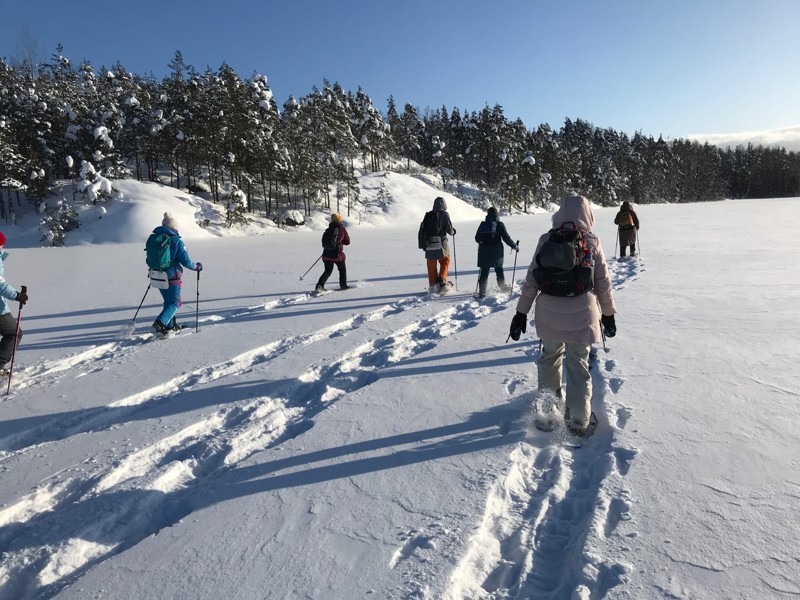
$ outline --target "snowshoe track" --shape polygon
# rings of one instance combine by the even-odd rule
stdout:
[[[434,347],[437,342],[477,325],[481,319],[505,308],[502,302],[480,304],[453,296],[445,309],[418,321],[415,310],[426,304],[422,298],[409,297],[368,312],[360,313],[318,331],[273,341],[219,364],[203,367],[109,404],[66,418],[61,417],[5,438],[0,463],[12,468],[22,464],[26,453],[73,436],[111,428],[142,411],[195,394],[213,394],[213,387],[229,376],[254,378],[246,398],[218,405],[208,400],[209,410],[182,429],[169,431],[145,446],[128,450],[125,444],[111,450],[111,460],[74,465],[44,479],[31,493],[0,510],[0,596],[45,598],[54,595],[86,570],[185,517],[192,509],[190,497],[238,462],[313,427],[313,417],[343,396],[370,384],[387,370]],[[341,357],[317,360],[295,376],[264,382],[264,375],[285,355],[297,352],[331,337],[362,331],[369,339]],[[100,363],[116,360],[120,352],[135,352],[145,339],[137,339],[90,349],[73,357],[44,364],[28,371],[30,385],[53,385],[64,371],[84,367],[90,375]],[[413,320],[390,332],[374,336],[365,325],[377,322],[386,323],[390,317]]]

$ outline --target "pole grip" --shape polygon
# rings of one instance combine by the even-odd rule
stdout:
[[[22,294],[27,293],[27,287],[26,285],[22,285],[21,288],[21,292],[24,293]]]

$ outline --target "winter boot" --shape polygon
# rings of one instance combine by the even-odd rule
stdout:
[[[169,333],[170,329],[163,324],[156,318],[152,326],[158,334],[165,335]]]
[[[171,322],[171,326],[170,329],[175,332],[180,332],[183,328],[184,327],[178,324],[177,323],[177,322],[175,317],[174,316]]]
[[[478,296],[479,298],[483,298],[486,296],[486,292],[488,283],[488,279],[479,279],[479,287]]]

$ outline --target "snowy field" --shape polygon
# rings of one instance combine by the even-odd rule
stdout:
[[[611,261],[619,334],[598,350],[593,376],[597,433],[582,443],[529,427],[538,345],[534,327],[518,342],[505,340],[535,240],[549,227],[549,214],[504,218],[512,238],[522,240],[513,293],[477,300],[474,232],[483,213],[447,195],[456,230],[457,289],[442,297],[427,295],[424,258],[416,246],[416,226],[439,192],[405,176],[383,178],[394,200],[362,219],[344,218],[352,239],[347,262],[353,290],[310,295],[322,266],[299,278],[319,255],[322,216],[303,231],[289,233],[266,225],[232,233],[220,228],[198,229],[195,219],[214,210],[198,199],[168,188],[126,182],[104,219],[85,223],[66,248],[38,248],[33,223],[0,227],[8,237],[6,280],[29,288],[11,394],[0,396],[0,599],[15,599],[467,599],[768,599],[800,596],[800,407],[799,285],[792,250],[800,223],[799,200],[742,201],[640,207],[642,260]],[[179,218],[191,257],[204,263],[203,273],[186,273],[180,321],[191,328],[168,340],[154,340],[150,325],[161,307],[158,292],[149,290],[131,336],[122,335],[146,290],[143,241],[166,209]],[[614,256],[614,209],[596,209],[596,230],[608,256]],[[515,255],[506,251],[509,279]]]

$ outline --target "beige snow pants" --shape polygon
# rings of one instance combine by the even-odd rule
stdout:
[[[585,427],[589,422],[591,411],[592,384],[589,369],[589,360],[590,344],[577,343],[548,342],[543,340],[542,345],[541,356],[537,362],[538,388],[552,390],[560,397],[564,396],[562,389],[562,367],[566,354],[566,407],[569,411],[570,421],[567,425],[579,428]]]

